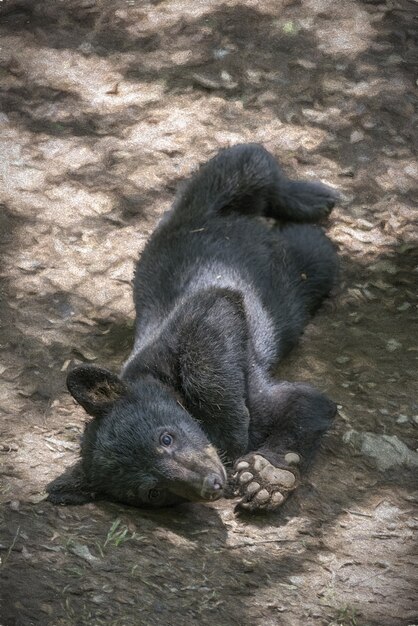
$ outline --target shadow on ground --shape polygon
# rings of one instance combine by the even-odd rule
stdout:
[[[0,7],[1,147],[3,156],[0,225],[1,246],[0,365],[1,466],[0,609],[3,626],[38,624],[217,624],[403,626],[418,621],[413,557],[417,482],[411,469],[397,465],[385,470],[344,438],[349,431],[395,436],[413,451],[416,447],[415,348],[412,344],[416,297],[414,273],[417,262],[412,211],[417,170],[412,140],[417,118],[413,63],[416,53],[416,24],[412,2],[348,2],[337,6],[325,0],[258,4],[253,2],[146,3],[70,0],[64,7],[54,2],[4,1]],[[107,503],[61,509],[43,502],[43,485],[75,460],[85,417],[65,391],[65,373],[74,362],[93,362],[118,370],[132,343],[133,313],[130,285],[134,263],[161,214],[169,206],[179,181],[220,147],[240,141],[260,141],[281,159],[289,172],[304,178],[319,178],[343,190],[343,202],[329,222],[329,236],[339,245],[342,262],[341,286],[308,328],[300,345],[278,372],[283,378],[309,380],[340,403],[340,415],[303,486],[279,513],[263,518],[235,517],[230,500],[210,506],[189,505],[167,511],[147,512]]]

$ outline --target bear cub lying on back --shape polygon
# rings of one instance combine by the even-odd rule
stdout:
[[[89,365],[77,366],[67,376],[68,390],[93,418],[86,426],[83,436],[80,461],[47,486],[50,501],[59,504],[78,504],[102,498],[139,506],[162,506],[184,501],[212,501],[223,495],[227,486],[226,467],[235,467],[227,491],[241,498],[238,507],[249,511],[272,510],[280,506],[299,481],[299,469],[306,463],[335,413],[335,404],[308,384],[279,381],[273,377],[279,361],[295,344],[308,320],[330,291],[336,280],[337,262],[334,247],[315,223],[329,213],[337,199],[333,191],[319,183],[288,180],[273,157],[262,147],[251,143],[224,149],[207,163],[184,185],[170,212],[166,214],[146,245],[136,269],[134,289],[136,320],[134,347],[119,377],[108,370]],[[260,218],[274,218],[279,224]]]

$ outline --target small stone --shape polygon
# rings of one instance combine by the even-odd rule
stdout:
[[[418,453],[407,447],[397,436],[379,435],[369,432],[360,432],[352,430],[346,433],[343,437],[344,443],[349,443],[363,455],[374,460],[378,468],[383,471],[404,465],[411,468],[418,468]]]
[[[237,464],[236,469],[237,471],[241,471],[249,468],[249,463],[245,461],[241,461]]]
[[[32,559],[32,555],[28,550],[26,547],[27,546],[22,546],[22,550],[21,552],[24,559],[28,560]]]
[[[402,344],[400,342],[393,338],[392,338],[387,341],[386,346],[387,351],[392,352],[393,352],[401,348],[402,346]]]
[[[396,421],[396,423],[401,424],[407,423],[409,421],[409,417],[407,415],[401,414],[400,414]]]
[[[29,496],[26,501],[32,504],[38,504],[48,498],[48,494],[44,492],[40,493]],[[39,510],[36,512],[41,513]]]
[[[336,358],[336,362],[340,364],[344,364],[350,361],[350,357],[346,356],[340,356]]]
[[[87,545],[81,544],[77,542],[72,542],[68,547],[69,551],[73,554],[83,559],[91,564],[94,564],[100,561],[98,558],[92,555]]]
[[[364,120],[362,123],[363,128],[367,129],[365,130],[370,130],[376,127],[376,122],[372,120]]]
[[[18,500],[14,500],[9,503],[9,508],[13,511],[19,511],[20,506],[20,502]]]
[[[350,143],[357,143],[363,141],[365,136],[363,132],[358,130],[354,131],[353,131],[350,136]]]
[[[253,479],[253,475],[249,472],[243,472],[239,478],[239,481],[241,484],[245,484],[249,482]]]
[[[318,65],[314,62],[306,59],[301,58],[296,60],[294,64],[299,66],[307,70],[315,69]]]
[[[213,50],[213,55],[215,59],[222,59],[229,55],[231,50],[220,48],[218,49]]]
[[[94,46],[89,42],[84,42],[80,44],[78,48],[79,51],[86,55],[92,54],[94,51]]]
[[[285,461],[290,465],[298,465],[300,462],[300,456],[296,453],[294,453],[290,452],[285,455]]]

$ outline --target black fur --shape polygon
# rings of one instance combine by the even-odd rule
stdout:
[[[294,450],[307,459],[335,413],[335,405],[319,392],[306,384],[278,382],[273,374],[284,354],[293,347],[310,317],[336,282],[337,264],[334,248],[319,226],[304,222],[315,222],[330,212],[336,199],[334,192],[319,183],[289,181],[272,157],[262,146],[249,144],[225,149],[207,163],[185,184],[171,211],[165,216],[147,244],[136,269],[134,295],[137,315],[134,348],[119,377],[105,370],[85,365],[74,369],[68,376],[69,391],[94,418],[87,426],[82,443],[82,457],[78,464],[48,486],[49,499],[56,503],[79,503],[99,496],[134,504],[167,504],[183,499],[213,499],[222,494],[226,479],[223,463],[228,464],[257,449],[276,467],[286,467],[285,453]],[[280,221],[280,227],[265,221],[266,217]]]

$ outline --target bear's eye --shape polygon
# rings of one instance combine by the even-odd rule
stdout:
[[[160,437],[160,442],[163,446],[167,447],[171,446],[173,442],[173,438],[170,434],[166,433],[163,433]]]
[[[160,490],[153,488],[154,489],[150,489],[148,493],[148,499],[151,501],[159,498],[161,494]]]

